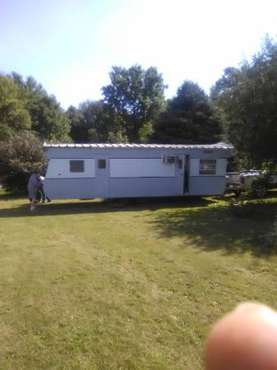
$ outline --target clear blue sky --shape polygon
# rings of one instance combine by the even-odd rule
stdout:
[[[0,0],[0,72],[5,73],[15,71],[25,76],[31,75],[45,87],[49,93],[54,94],[65,109],[71,104],[78,105],[81,101],[101,98],[101,87],[109,82],[108,75],[112,65],[130,66],[136,62],[144,67],[156,66],[163,75],[168,88],[166,94],[169,97],[174,95],[178,86],[187,78],[197,82],[207,91],[221,75],[224,68],[228,66],[237,66],[242,59],[247,58],[259,49],[261,42],[266,32],[275,37],[277,33],[277,0],[112,0]]]

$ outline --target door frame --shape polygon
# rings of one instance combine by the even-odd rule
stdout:
[[[188,194],[190,190],[189,185],[190,187],[190,180],[189,182],[190,176],[190,155],[187,154],[183,156],[183,162],[182,175],[183,173],[182,180],[182,193],[183,195]]]

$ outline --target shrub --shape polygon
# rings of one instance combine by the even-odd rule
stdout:
[[[265,196],[267,192],[270,187],[271,181],[271,177],[269,174],[265,174],[265,175],[254,180],[251,185],[251,192],[250,190],[251,195],[253,195],[260,198]]]
[[[45,165],[45,157],[44,159],[42,144],[36,136],[32,132],[25,131],[12,136],[9,140],[0,142],[0,153],[1,163],[0,174],[4,179],[3,185],[7,190],[15,192],[22,192],[26,191],[26,184],[31,173],[35,171],[41,171]]]

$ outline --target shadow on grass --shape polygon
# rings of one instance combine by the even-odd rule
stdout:
[[[160,198],[141,198],[105,200],[100,201],[87,200],[56,202],[54,201],[50,203],[42,204],[38,205],[37,209],[32,213],[30,212],[29,207],[28,200],[26,200],[26,204],[11,208],[0,208],[0,218],[17,217],[24,217],[29,215],[34,216],[63,215],[93,213],[118,212],[131,211],[155,210],[169,208],[185,208],[206,207],[215,201],[211,198],[207,199],[207,198],[196,197],[184,198],[177,197],[167,198]],[[13,199],[15,198],[5,198],[5,200]]]
[[[14,194],[6,192],[5,192],[2,190],[0,190],[0,201],[6,201],[11,200],[20,199],[25,197],[26,199],[27,195],[23,196],[25,195],[19,194]]]
[[[184,197],[170,198],[154,198],[122,199],[98,201],[87,200],[55,202],[39,206],[34,213],[30,212],[27,200],[25,205],[11,208],[0,208],[0,218],[10,218],[32,216],[36,217],[79,214],[90,214],[97,213],[154,210],[162,210],[154,215],[153,224],[163,238],[170,238],[176,236],[185,237],[198,249],[209,251],[222,249],[226,254],[250,252],[257,256],[269,256],[277,253],[277,203],[259,201],[255,203],[249,203],[243,207],[235,208],[220,205],[210,206],[217,202],[218,198]],[[0,201],[16,199],[10,195],[1,194]]]
[[[179,236],[188,238],[195,247],[208,251],[222,249],[226,254],[250,252],[257,256],[267,256],[277,254],[277,203],[271,203],[259,202],[259,203],[246,205],[238,209],[233,209],[229,207],[211,207],[188,210],[180,210],[165,212],[158,215],[155,219],[154,224],[158,229],[162,237],[170,238],[174,236]]]

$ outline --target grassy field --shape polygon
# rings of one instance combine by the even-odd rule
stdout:
[[[242,212],[232,212],[225,201],[208,198],[189,200],[151,200],[100,202],[94,201],[54,202],[39,207],[34,214],[30,214],[24,199],[10,197],[0,193],[0,369],[181,369],[196,370],[202,368],[202,347],[211,323],[239,302],[246,300],[258,300],[276,307],[277,284],[277,194],[272,192],[270,196],[262,201],[251,201]]]

